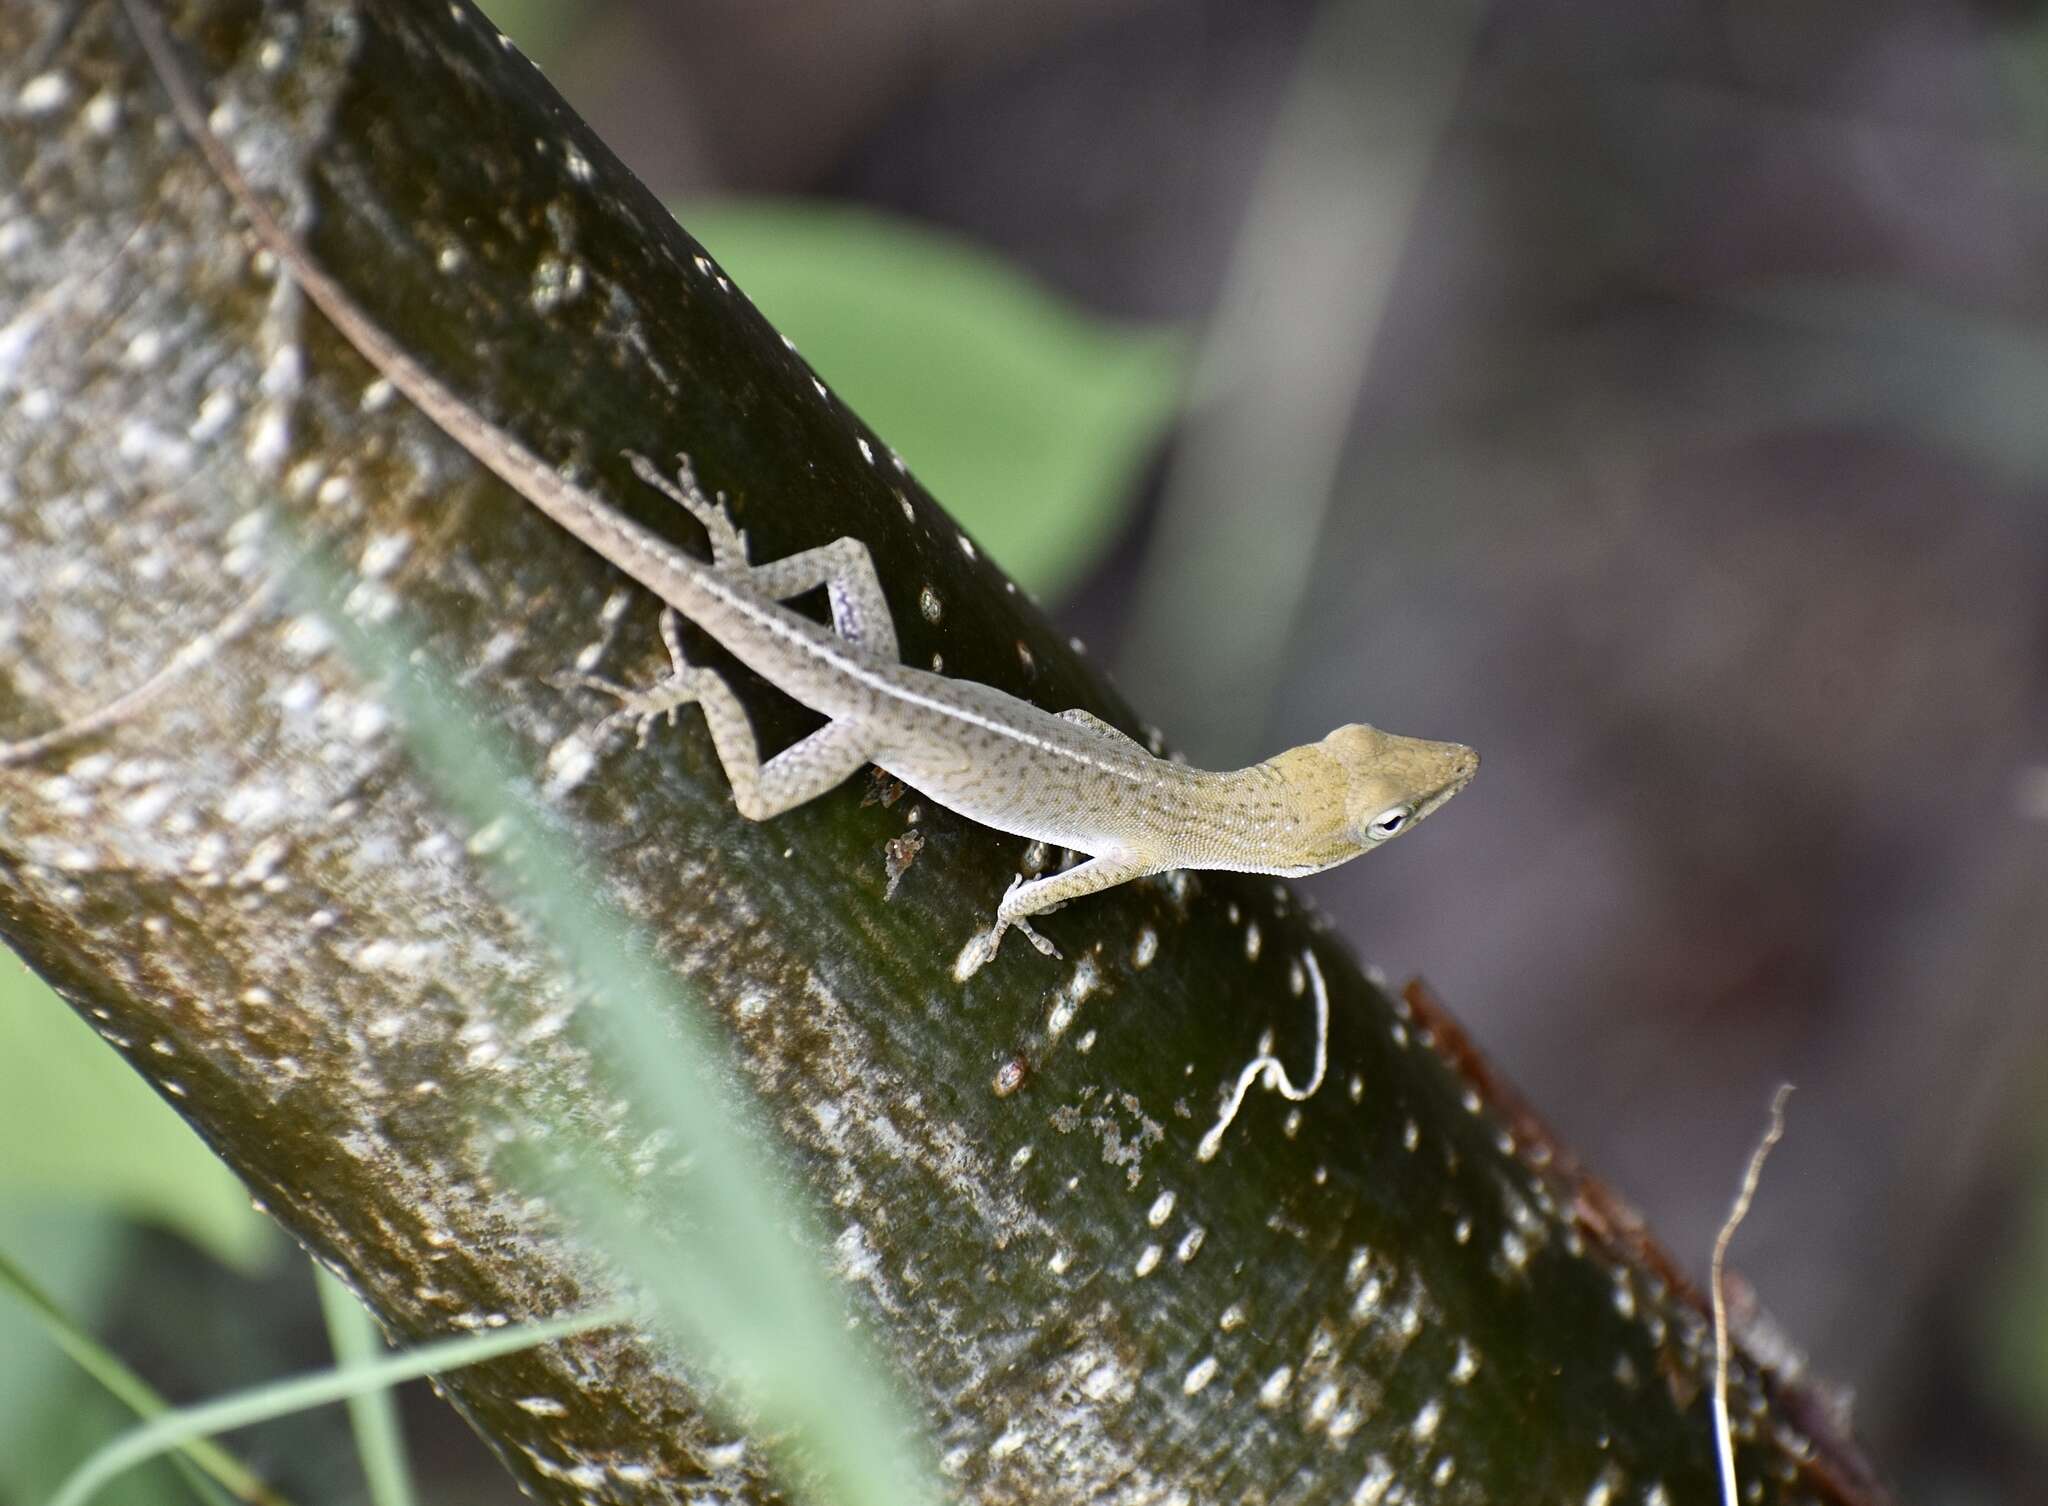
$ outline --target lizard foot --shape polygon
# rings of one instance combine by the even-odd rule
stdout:
[[[1020,918],[1011,922],[1012,926],[1023,934],[1040,953],[1059,960],[1063,955],[1054,943],[1037,931],[1027,922]]]
[[[1056,958],[1063,956],[1058,948],[1020,916],[1005,915],[999,905],[997,919],[988,931],[978,933],[969,939],[956,959],[953,970],[955,981],[965,982],[996,956],[1005,932],[1013,928],[1023,934],[1041,954]],[[1026,881],[1021,874],[1013,879],[1004,900]]]
[[[682,646],[680,617],[671,606],[663,608],[658,625],[671,664],[668,674],[651,686],[636,689],[596,676],[584,674],[563,677],[567,683],[602,692],[621,704],[598,725],[601,734],[619,722],[632,721],[636,731],[636,747],[645,748],[654,725],[665,717],[671,727],[675,725],[679,709],[701,699],[699,673],[689,662]]]
[[[565,678],[567,683],[604,693],[619,702],[619,706],[600,721],[597,729],[601,735],[620,723],[632,723],[638,748],[645,748],[654,726],[664,719],[675,726],[677,711],[697,698],[695,686],[683,676],[671,675],[651,686],[635,689],[594,675],[580,674]]]
[[[1013,927],[1023,934],[1040,953],[1057,959],[1062,955],[1056,946],[1036,930],[1023,915],[1007,914],[1010,896],[1026,883],[1024,876],[1020,874],[1014,877],[1005,893],[1004,902],[998,909],[998,914],[994,935],[998,940],[1006,927]]]
[[[625,455],[636,475],[645,483],[664,494],[690,512],[707,531],[715,568],[745,572],[748,555],[746,533],[734,525],[728,508],[722,500],[712,501],[697,484],[688,456],[679,454],[675,481],[671,482],[645,457],[628,450]]]

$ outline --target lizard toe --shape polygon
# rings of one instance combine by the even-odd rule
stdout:
[[[1060,960],[1063,955],[1054,943],[1039,932],[1025,921],[1017,920],[1012,923],[1031,943],[1041,954]]]

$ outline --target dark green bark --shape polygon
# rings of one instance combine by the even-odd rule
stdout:
[[[1574,1173],[1434,1014],[1387,996],[1280,884],[1212,874],[1124,887],[1050,918],[1064,963],[1016,946],[963,987],[950,969],[1023,859],[1023,846],[865,776],[769,824],[740,820],[698,721],[579,759],[599,703],[555,681],[595,644],[607,673],[645,679],[660,664],[649,602],[604,614],[621,581],[410,412],[258,258],[113,6],[0,1],[9,113],[0,117],[0,458],[0,737],[23,738],[103,705],[235,609],[276,566],[262,520],[274,511],[356,570],[355,611],[393,612],[496,718],[609,888],[709,1002],[828,1229],[862,1317],[904,1376],[963,1501],[1708,1502],[1714,1489],[1703,1314],[1620,1210]],[[286,1228],[353,1282],[395,1334],[417,1338],[560,1308],[592,1284],[534,1207],[495,1182],[481,1125],[601,1101],[547,950],[505,905],[410,766],[374,695],[284,603],[115,727],[0,772],[0,931],[194,1123]],[[687,548],[702,542],[684,517],[631,479],[621,452],[688,453],[767,559],[847,534],[874,551],[909,660],[1139,728],[1130,711],[982,556],[483,19],[443,4],[260,6],[223,0],[171,11],[187,59],[255,180],[368,311],[477,406]],[[615,1336],[451,1375],[445,1387],[530,1491],[542,1499],[778,1499],[654,1349]],[[1769,1502],[1877,1500],[1804,1393],[1740,1366],[1741,1470]],[[1311,947],[1332,990],[1330,1081],[1299,1109],[1258,1090],[1210,1162],[1195,1147],[1265,1031],[1304,1076],[1314,1036],[1298,970]],[[738,674],[771,745],[809,719]]]

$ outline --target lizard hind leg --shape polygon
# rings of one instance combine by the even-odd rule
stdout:
[[[826,589],[834,630],[842,637],[869,650],[878,658],[895,662],[900,655],[884,589],[867,547],[849,536],[762,565],[749,564],[745,531],[736,528],[724,506],[709,499],[696,482],[686,457],[680,457],[676,481],[669,480],[647,458],[628,451],[627,458],[639,478],[688,510],[708,532],[714,568],[743,580],[770,601],[786,601],[822,586]]]
[[[599,725],[600,734],[623,721],[634,724],[637,746],[643,749],[654,726],[665,718],[673,726],[682,707],[702,700],[707,680],[724,684],[715,673],[691,665],[682,646],[679,616],[673,608],[664,607],[658,623],[670,661],[670,669],[662,679],[647,687],[630,687],[596,675],[580,674],[557,681],[602,692],[620,703]]]
[[[849,721],[834,721],[763,762],[746,710],[723,677],[715,671],[691,665],[682,649],[679,617],[671,607],[662,613],[661,630],[671,658],[671,670],[660,682],[640,690],[587,676],[581,682],[620,699],[621,705],[606,722],[627,718],[636,722],[642,747],[653,724],[666,716],[672,723],[681,707],[694,703],[701,708],[717,755],[741,815],[751,820],[765,820],[819,796],[842,782],[870,758],[870,750],[859,728]]]
[[[630,451],[625,456],[638,478],[687,510],[708,532],[713,566],[722,573],[745,577],[749,572],[746,534],[735,526],[725,506],[707,497],[697,482],[687,456],[679,456],[676,478],[673,482],[645,457]]]

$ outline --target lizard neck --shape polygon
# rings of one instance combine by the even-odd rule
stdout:
[[[1344,779],[1333,760],[1315,745],[1305,745],[1243,769],[1213,775],[1205,794],[1206,818],[1222,851],[1220,866],[1285,875],[1308,874],[1344,861],[1357,850],[1345,840]]]

